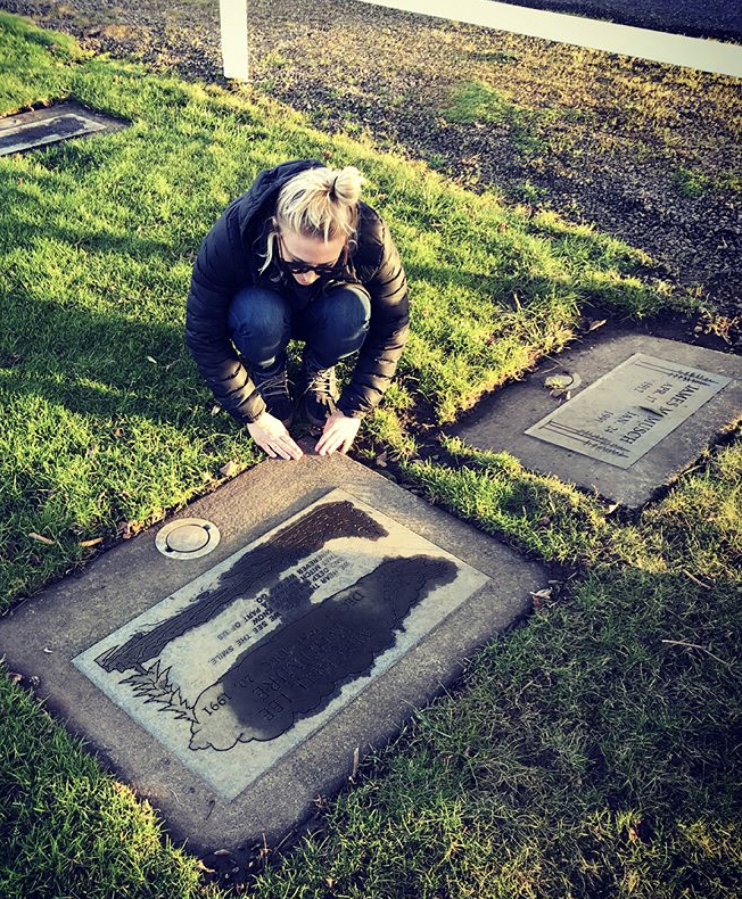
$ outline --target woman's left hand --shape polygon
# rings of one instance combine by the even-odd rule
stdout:
[[[359,430],[361,419],[347,417],[341,411],[336,411],[326,421],[323,432],[315,448],[316,452],[320,455],[329,455],[338,450],[345,453],[349,450]]]

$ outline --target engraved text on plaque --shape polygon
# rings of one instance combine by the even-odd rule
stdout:
[[[732,381],[729,377],[682,365],[638,352],[524,432],[528,435],[623,469],[628,469]]]
[[[79,655],[73,663],[115,702],[166,746],[225,799],[232,800],[256,778],[355,698],[374,677],[388,669],[489,578],[371,507],[337,489],[244,548]]]

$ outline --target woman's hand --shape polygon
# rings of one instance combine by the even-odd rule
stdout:
[[[344,453],[348,451],[354,440],[360,427],[361,419],[347,417],[341,411],[336,411],[326,421],[322,435],[315,447],[316,452],[320,455],[329,455],[338,450]]]
[[[294,441],[286,428],[280,420],[264,411],[256,421],[247,424],[247,428],[250,435],[257,444],[272,458],[292,459],[297,460],[303,456],[302,450]]]

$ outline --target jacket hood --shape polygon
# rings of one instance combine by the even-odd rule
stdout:
[[[323,167],[323,163],[313,160],[296,160],[282,163],[271,169],[261,172],[253,183],[249,190],[234,201],[238,209],[238,219],[240,235],[244,243],[247,238],[248,230],[258,217],[265,218],[268,208],[275,206],[278,194],[285,183],[301,172],[310,168]]]

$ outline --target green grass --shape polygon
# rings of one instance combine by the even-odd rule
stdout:
[[[513,146],[525,157],[531,156],[544,148],[546,144],[538,132],[538,125],[548,120],[553,115],[527,109],[511,101],[500,91],[479,80],[464,82],[455,89],[448,105],[443,111],[443,116],[452,122],[492,124],[506,126],[510,129],[513,139]]]
[[[68,95],[132,122],[124,131],[0,160],[0,405],[0,603],[3,609],[86,561],[94,550],[81,544],[144,526],[218,484],[223,463],[251,466],[259,457],[248,438],[214,406],[183,345],[184,304],[193,260],[201,239],[230,198],[244,190],[260,170],[289,158],[326,157],[332,165],[355,164],[368,176],[367,199],[388,221],[406,264],[414,302],[413,336],[385,405],[365,426],[374,441],[404,458],[403,473],[434,500],[525,552],[579,573],[523,626],[480,652],[457,691],[419,713],[393,746],[364,763],[360,783],[326,806],[324,829],[250,883],[249,893],[263,897],[598,897],[733,897],[742,891],[739,760],[739,607],[742,565],[742,449],[738,442],[706,460],[658,505],[623,523],[570,485],[526,471],[516,460],[446,441],[439,460],[416,460],[419,423],[449,421],[483,393],[523,374],[539,356],[563,348],[590,302],[632,315],[650,315],[687,301],[667,285],[640,280],[644,254],[588,227],[575,227],[551,213],[506,212],[493,192],[473,196],[424,166],[374,151],[367,142],[318,134],[301,117],[252,93],[185,84],[125,62],[84,57],[71,42],[0,13],[0,59],[13,61],[4,72],[1,112]],[[156,812],[107,774],[19,687],[3,676],[0,680],[0,896],[103,899],[223,895],[201,886],[196,861],[166,841]]]
[[[328,156],[333,164],[357,163],[369,178],[368,199],[388,220],[405,261],[413,294],[413,334],[400,368],[400,394],[432,408],[438,421],[448,421],[487,392],[528,369],[539,355],[559,350],[572,336],[582,308],[590,301],[644,315],[669,304],[659,285],[645,284],[631,274],[640,258],[631,248],[544,216],[534,220],[506,210],[491,195],[473,196],[420,165],[376,153],[364,143],[322,136],[277,105],[148,74],[143,68],[123,62],[81,58],[70,45],[64,66],[47,48],[57,43],[29,28],[28,52],[22,52],[24,27],[6,15],[15,74],[5,97],[3,111],[67,95],[130,121],[127,130],[4,159],[0,171],[0,253],[0,301],[5,326],[0,337],[0,393],[7,413],[0,448],[3,521],[10,547],[0,559],[0,609],[15,595],[33,592],[90,556],[89,539],[114,540],[124,521],[147,524],[217,483],[220,466],[231,459],[244,468],[257,460],[256,451],[225,416],[211,417],[211,399],[183,345],[184,300],[198,243],[231,197],[241,192],[261,170],[287,158]],[[376,432],[397,433],[397,446],[412,445],[388,404]],[[48,546],[28,536],[34,532],[53,542]]]
[[[674,180],[675,187],[682,196],[693,198],[703,195],[708,189],[710,180],[707,176],[700,172],[696,172],[683,168],[675,173]]]
[[[403,463],[405,472],[425,487],[429,495],[459,516],[477,523],[486,531],[505,538],[518,548],[549,561],[565,564],[588,564],[596,561],[610,532],[604,511],[598,502],[554,477],[543,476],[527,471],[518,460],[507,454],[475,450],[456,438],[444,439],[444,447],[452,456],[450,464],[414,461]]]
[[[0,114],[12,113],[33,102],[37,102],[49,97],[65,96],[69,88],[70,63],[81,59],[83,55],[74,39],[60,33],[31,29],[20,19],[0,12],[0,26],[3,30],[3,55],[0,61]],[[26,78],[28,72],[33,72],[33,86],[30,90]]]
[[[431,169],[438,171],[445,169],[447,162],[446,157],[442,154],[436,152],[429,155],[427,162]]]
[[[14,689],[4,676],[0,684],[2,715],[0,766],[0,894],[4,897],[122,897],[133,899],[154,896],[182,897],[198,895],[198,874],[194,862],[162,836],[161,824],[150,806],[135,797],[130,789],[102,773],[96,762],[37,706],[26,692]]]
[[[526,181],[514,187],[511,192],[515,198],[524,202],[534,204],[538,204],[544,197],[548,193],[545,188],[541,188],[531,183],[527,178]]]
[[[681,167],[675,174],[673,178],[674,186],[680,195],[690,198],[694,198],[702,196],[712,190],[739,193],[742,189],[742,177],[735,171],[722,173],[712,176],[698,170]]]
[[[492,89],[480,82],[466,82],[458,87],[453,96],[449,105],[445,111],[445,115],[450,121],[463,123],[482,122],[494,124],[507,123],[515,114],[516,107],[499,92]]]

